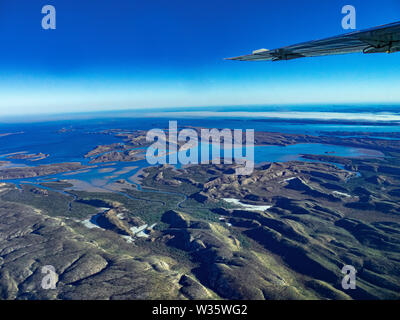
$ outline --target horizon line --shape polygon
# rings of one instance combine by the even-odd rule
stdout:
[[[391,107],[400,107],[400,102],[392,103],[367,103],[361,102],[359,103],[314,103],[255,104],[199,106],[160,107],[152,108],[148,108],[144,107],[132,109],[104,110],[99,110],[75,112],[62,112],[46,113],[5,115],[0,117],[0,123],[27,123],[87,119],[100,119],[113,113],[116,118],[128,118],[140,115],[146,118],[151,118],[162,117],[166,114],[173,114],[178,117],[184,117],[193,116],[197,117],[216,116],[216,117],[225,115],[230,118],[241,117],[252,118],[251,113],[256,113],[264,119],[272,118],[273,119],[292,119],[287,117],[280,117],[275,110],[268,111],[262,110],[221,110],[221,108],[248,108],[250,107],[259,108],[302,107],[312,106],[331,107],[337,106],[344,107],[363,107],[367,106],[374,107],[382,106]],[[307,115],[304,120],[317,119],[323,119],[320,117],[309,117],[313,114],[323,113],[338,114],[347,114],[351,112],[339,112],[323,110],[319,111],[312,110],[292,111],[287,110],[279,113],[285,116],[298,114]],[[373,115],[378,113],[385,114],[391,113],[387,111],[375,112],[359,112],[359,114],[363,114],[368,117],[371,122]],[[336,118],[330,117],[325,120],[333,120]],[[209,110],[217,107],[220,110]],[[377,119],[380,122],[389,120]],[[25,116],[30,116],[28,121]],[[299,119],[297,115],[293,119]],[[93,117],[95,115],[101,117]]]

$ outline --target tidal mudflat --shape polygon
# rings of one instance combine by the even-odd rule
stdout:
[[[20,133],[0,136],[0,224],[3,241],[0,247],[1,267],[1,298],[64,299],[157,299],[398,299],[400,278],[400,144],[393,126],[383,132],[381,123],[366,133],[364,126],[340,133],[327,122],[300,126],[281,123],[278,132],[276,122],[256,122],[254,154],[257,165],[249,176],[235,176],[235,165],[218,164],[178,166],[150,166],[142,156],[146,147],[145,132],[156,122],[165,128],[165,120],[130,121],[137,128],[129,128],[127,119],[111,126],[105,122],[78,126],[73,130],[62,130],[61,124],[40,127],[41,132],[30,132],[29,126]],[[51,292],[38,289],[35,284],[40,278],[40,267],[44,264],[54,265],[59,275],[57,289]],[[341,288],[342,266],[350,264],[357,268],[357,290],[345,291]],[[185,125],[200,128],[204,124],[213,125],[213,120],[186,120]],[[225,125],[249,126],[254,121],[227,120]]]

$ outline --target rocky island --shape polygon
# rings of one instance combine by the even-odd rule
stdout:
[[[400,157],[398,141],[391,143],[383,139],[353,137],[349,138],[256,132],[257,145],[289,145],[301,143],[332,143],[360,148],[370,148],[378,153],[371,157],[343,157],[330,153],[318,155],[302,154],[303,161],[267,162],[259,164],[250,176],[235,176],[235,165],[190,165],[178,169],[168,165],[148,167],[140,170],[135,179],[142,189],[124,179],[116,179],[114,188],[95,191],[76,189],[69,179],[43,182],[39,185],[24,184],[19,190],[11,183],[1,183],[0,188],[0,226],[2,240],[0,250],[0,296],[4,299],[153,299],[157,298],[192,299],[399,299],[400,284]],[[126,141],[99,146],[87,153],[86,158],[98,164],[131,160],[140,154]],[[0,179],[13,179],[48,175],[54,173],[85,169],[81,163],[63,163],[48,165],[0,169]],[[57,289],[48,292],[40,289],[40,267],[44,264],[55,265],[58,275]],[[349,264],[357,268],[357,289],[349,291],[343,291],[341,267]],[[124,133],[116,129],[112,134],[117,134],[143,145],[142,134]],[[112,175],[115,169],[105,167],[98,170]]]
[[[1,169],[0,167],[0,180],[28,178],[49,175],[58,173],[65,172],[73,171],[86,168],[80,163],[72,162],[70,163],[60,163],[45,165],[20,167],[16,167]]]

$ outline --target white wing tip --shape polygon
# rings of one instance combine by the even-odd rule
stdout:
[[[251,53],[254,54],[270,51],[267,49],[263,48],[261,49],[255,50]]]

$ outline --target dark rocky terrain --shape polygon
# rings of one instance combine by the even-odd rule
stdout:
[[[44,154],[40,152],[41,153],[31,154],[23,153],[19,153],[7,156],[6,158],[9,159],[26,159],[32,161],[36,161],[44,159],[48,157],[50,155],[48,154]]]
[[[386,157],[370,158],[346,158],[333,155],[303,155],[304,161],[262,164],[249,176],[235,176],[235,165],[195,165],[177,169],[168,165],[146,168],[139,177],[144,191],[139,191],[124,181],[122,193],[70,191],[71,185],[64,181],[44,183],[48,189],[26,185],[19,189],[9,183],[0,183],[0,298],[5,299],[317,299],[400,299],[400,154],[394,151],[398,144],[378,139],[344,138],[338,144],[372,148],[384,153]],[[263,133],[257,136],[257,143],[286,144],[309,142],[328,143],[337,138]],[[53,165],[0,170],[7,177],[33,176],[56,170],[75,170],[82,167],[78,164]],[[42,278],[41,267],[53,264],[58,275],[57,289],[46,290],[41,287]],[[344,290],[340,284],[344,275],[340,272],[344,265],[353,265],[357,271],[357,289]],[[122,145],[96,147],[87,157],[96,157],[108,151],[112,153]]]
[[[0,167],[0,180],[6,179],[10,179],[29,178],[33,177],[49,175],[63,172],[74,171],[86,168],[86,167],[77,162],[72,162],[68,163],[60,163],[45,165],[34,166],[24,167],[18,167],[2,169]]]
[[[399,171],[375,175],[361,169],[361,164],[370,163],[371,167],[386,168],[385,161],[348,159],[354,167],[361,170],[363,177],[356,177],[355,173],[339,169],[329,164],[297,162],[265,165],[259,168],[249,177],[239,177],[229,173],[225,166],[214,166],[190,167],[181,172],[165,167],[163,180],[157,180],[150,175],[145,178],[147,184],[161,188],[172,189],[168,179],[181,181],[179,188],[183,191],[194,186],[200,190],[191,194],[190,198],[208,205],[222,198],[236,198],[248,204],[268,204],[272,207],[265,212],[249,211],[244,208],[215,208],[210,210],[231,226],[224,225],[222,234],[229,234],[232,238],[230,246],[226,246],[227,240],[217,242],[219,232],[210,232],[211,226],[193,227],[189,217],[182,212],[167,215],[173,237],[169,242],[190,252],[204,267],[199,267],[197,276],[224,298],[293,298],[297,299],[310,298],[399,299],[400,272],[400,207],[398,200]],[[355,266],[357,271],[357,290],[344,291],[341,287],[341,268],[348,264]],[[259,266],[251,253],[268,257],[276,263],[273,267],[265,262]],[[196,175],[202,179],[189,181],[180,177]],[[265,279],[275,275],[277,283],[265,283]],[[218,282],[212,282],[215,271],[222,280]],[[282,270],[291,275],[285,279]],[[246,279],[240,277],[241,272]]]

